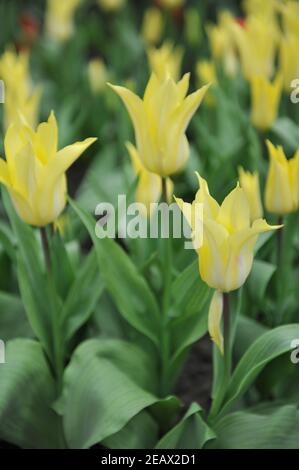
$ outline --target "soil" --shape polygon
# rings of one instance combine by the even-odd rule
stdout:
[[[212,372],[212,343],[209,337],[206,336],[192,346],[191,350],[175,392],[181,399],[186,406],[186,407],[193,402],[200,404],[203,409],[208,410],[211,402]]]

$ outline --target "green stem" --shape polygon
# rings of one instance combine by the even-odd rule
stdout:
[[[223,332],[224,340],[224,378],[225,378],[224,382],[225,386],[227,385],[231,375],[232,360],[231,356],[230,333],[230,309],[229,294],[224,292],[223,297],[223,322],[224,328]]]
[[[61,335],[60,327],[59,323],[59,319],[57,315],[58,311],[54,304],[53,309],[54,314],[52,318],[52,326],[53,348],[53,356],[52,361],[54,368],[56,376],[57,385],[57,389],[58,395],[62,392],[62,385],[64,368],[63,359]],[[42,246],[44,254],[45,262],[47,269],[49,282],[52,286],[55,290],[54,282],[52,274],[52,268],[50,250],[49,242],[47,232],[45,227],[41,227],[40,231]]]
[[[277,230],[276,237],[276,243],[277,241],[276,250],[276,258],[277,264],[276,281],[277,307],[277,311],[275,317],[275,324],[280,325],[282,320],[283,314],[283,309],[281,304],[284,299],[284,292],[285,272],[284,274],[285,269],[283,257],[283,250],[284,236],[283,227]],[[283,225],[283,217],[279,215],[278,221],[278,225]]]
[[[168,238],[162,239],[163,243],[163,278],[164,284],[163,288],[162,309],[161,345],[161,396],[167,395],[169,386],[169,379],[168,381],[170,348],[169,340],[168,321],[168,313],[170,302],[172,275],[172,241],[170,235]],[[163,176],[162,181],[162,202],[167,203],[167,180]]]
[[[221,408],[227,389],[231,376],[232,365],[231,348],[231,343],[230,316],[230,299],[228,293],[223,293],[223,331],[224,345],[223,366],[223,372],[220,385],[217,389],[216,395],[213,400],[209,416],[209,419],[212,421],[218,414]],[[221,361],[220,356],[218,361]]]

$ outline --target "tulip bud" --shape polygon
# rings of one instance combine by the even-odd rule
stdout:
[[[152,8],[148,8],[145,12],[143,20],[142,29],[142,36],[146,44],[156,44],[160,41],[163,31],[164,24],[162,14],[159,8],[153,7]]]
[[[125,0],[98,0],[98,3],[100,7],[104,10],[108,12],[114,12],[120,10],[125,4]]]
[[[281,146],[276,147],[269,141],[267,141],[267,145],[270,159],[270,163],[267,177],[265,195],[265,204],[268,211],[275,214],[283,215],[297,210],[299,205],[299,150],[297,151],[292,159],[287,160],[284,152]]]
[[[46,30],[48,35],[58,42],[62,42],[67,40],[73,35],[74,29],[74,16],[77,9],[82,0],[47,0],[47,6],[45,24]]]
[[[90,87],[93,93],[96,94],[100,93],[106,88],[106,84],[108,79],[108,74],[107,69],[104,63],[101,59],[95,59],[89,60],[88,67],[88,76]]]

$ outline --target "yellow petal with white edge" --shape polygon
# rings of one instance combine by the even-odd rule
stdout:
[[[124,87],[118,86],[113,85],[108,83],[108,84],[120,97],[125,105],[133,123],[136,135],[137,141],[140,141],[142,134],[142,130],[141,126],[144,125],[144,108],[143,101],[138,96],[128,89]]]
[[[270,163],[267,177],[265,193],[265,204],[268,211],[280,215],[291,212],[295,209],[291,186],[291,182],[288,169],[288,163],[281,147],[275,148],[271,142],[267,141],[270,159]]]
[[[227,229],[231,233],[248,228],[249,228],[250,224],[250,210],[248,201],[244,190],[238,184],[236,188],[230,192],[223,202],[220,208],[217,219],[219,223],[223,224]]]
[[[223,291],[225,286],[226,269],[229,252],[228,249],[228,239],[229,235],[225,227],[210,219],[204,219],[203,232],[203,242],[198,251],[199,257],[199,267],[201,278],[211,287]]]
[[[144,171],[144,167],[140,159],[139,154],[136,148],[132,143],[128,142],[126,143],[126,147],[128,151],[131,158],[132,165],[135,173],[137,176],[143,169]]]
[[[5,162],[5,160],[1,158],[0,159],[0,183],[1,183],[8,187],[11,185],[10,179],[7,162]]]
[[[58,130],[57,123],[53,110],[49,117],[47,122],[44,122],[39,125],[36,132],[34,142],[33,144],[34,146],[37,158],[45,165],[50,159],[54,157],[57,151],[58,139]]]
[[[175,200],[183,214],[187,221],[190,227],[193,228],[192,225],[192,204],[183,201],[183,199],[174,197]]]
[[[280,228],[282,226],[271,226],[263,219],[256,219],[250,229],[246,229],[234,234],[229,237],[229,257],[226,270],[225,283],[223,287],[223,292],[229,292],[239,288],[244,284],[252,268],[254,252],[254,247],[259,234],[268,231]]]
[[[57,152],[56,156],[50,160],[47,166],[45,169],[51,183],[57,179],[61,175],[66,172],[69,168],[81,155],[81,154],[97,140],[97,138],[88,138],[83,141],[75,143],[64,148]]]
[[[198,172],[196,172],[200,187],[196,194],[195,201],[203,204],[204,217],[213,218],[211,219],[216,219],[217,216],[219,211],[219,205],[218,203],[210,194],[207,181],[203,178],[200,176]]]
[[[176,128],[177,135],[178,137],[186,132],[189,123],[204,97],[210,85],[209,84],[200,88],[200,89],[186,97],[182,103],[174,113],[173,113],[171,121],[173,127]]]
[[[208,317],[208,330],[212,340],[218,347],[222,355],[224,351],[224,343],[223,336],[221,330],[221,322],[223,311],[223,295],[221,291],[216,290],[212,298],[209,310]]]

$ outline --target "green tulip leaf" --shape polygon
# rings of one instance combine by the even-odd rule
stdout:
[[[41,346],[38,342],[28,339],[17,339],[8,342],[6,346],[6,364],[0,364],[0,438],[23,448],[64,448],[61,418],[52,410],[52,405],[56,397],[56,386],[50,371]]]

